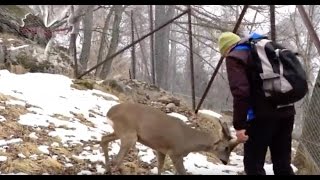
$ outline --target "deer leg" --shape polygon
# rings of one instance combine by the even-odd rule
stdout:
[[[184,167],[183,160],[183,156],[179,155],[170,155],[170,159],[171,159],[176,170],[179,175],[186,175],[186,171]]]
[[[167,154],[160,153],[162,152],[157,151],[157,155],[158,167],[158,175],[161,175],[161,171],[163,167],[166,155]]]
[[[105,159],[105,164],[106,172],[109,173],[110,171],[110,166],[109,159],[108,150],[109,152],[108,148],[109,142],[119,139],[116,135],[115,133],[112,133],[104,136],[102,136],[101,140],[100,145],[102,148],[104,153]]]
[[[138,138],[136,132],[132,133],[128,133],[124,135],[123,134],[120,138],[121,143],[119,152],[114,163],[114,170],[118,170],[119,167],[123,160],[125,156],[129,152],[130,148],[134,146],[137,141]]]

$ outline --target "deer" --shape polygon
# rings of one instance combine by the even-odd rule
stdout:
[[[113,133],[101,136],[100,147],[102,148],[105,158],[105,166],[106,174],[111,174],[111,169],[117,171],[124,158],[132,147],[138,142],[152,149],[156,152],[158,175],[160,175],[167,155],[170,157],[176,171],[176,174],[183,175],[187,174],[184,164],[183,158],[192,152],[198,152],[202,151],[212,153],[225,165],[228,164],[231,152],[239,143],[236,138],[232,137],[226,123],[218,122],[222,125],[221,132],[224,136],[220,137],[216,134],[194,129],[181,120],[173,116],[171,116],[160,110],[144,104],[136,103],[120,103],[111,107],[107,113],[107,121],[114,129]],[[114,160],[110,164],[108,153],[108,143],[120,139],[120,149]]]

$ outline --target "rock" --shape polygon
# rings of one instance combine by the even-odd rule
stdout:
[[[130,88],[129,88],[119,81],[112,79],[106,79],[108,80],[104,80],[102,83],[102,85],[108,86],[109,87],[113,90],[117,91],[119,93],[125,93],[130,91]]]
[[[138,88],[137,94],[140,95],[145,95],[145,92],[143,90],[139,89]]]
[[[124,162],[122,166],[120,166],[120,170],[121,174],[126,175],[134,175],[132,174],[136,175],[139,168],[137,164],[133,162]]]
[[[56,47],[52,47],[50,51],[51,51],[49,56],[45,56],[45,48],[40,46],[36,44],[29,44],[31,43],[21,39],[17,36],[9,35],[0,35],[0,39],[3,41],[0,45],[0,63],[1,69],[8,69],[11,73],[21,74],[26,72],[24,71],[33,72],[37,72],[58,74],[71,75],[73,70],[71,57],[67,53],[60,50]],[[15,44],[11,41],[7,41],[8,38],[14,39]]]
[[[166,105],[166,109],[167,108],[171,110],[176,107],[174,103],[170,103]]]
[[[4,6],[0,6],[0,31],[12,34],[18,35],[21,37],[23,37],[35,42],[41,46],[45,46],[48,42],[52,36],[52,33],[50,29],[45,26],[43,20],[39,17],[35,15],[34,15],[32,10],[26,6],[12,5],[8,5]]]
[[[157,99],[159,100],[156,101],[166,104],[173,103],[177,106],[181,105],[180,104],[180,100],[173,97],[169,97],[168,95],[165,95],[163,96]]]

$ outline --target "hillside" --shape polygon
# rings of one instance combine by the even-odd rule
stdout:
[[[0,168],[0,174],[104,174],[104,157],[99,144],[102,135],[113,131],[112,127],[105,120],[106,113],[111,106],[123,101],[138,101],[158,107],[171,115],[176,116],[190,125],[200,124],[184,104],[182,100],[175,99],[165,92],[141,82],[128,80],[116,81],[75,81],[63,75],[40,73],[13,74],[6,70],[0,70],[0,159],[1,163]],[[223,165],[212,156],[202,153],[192,153],[185,157],[185,166],[189,174],[243,174],[242,157],[240,152],[236,151],[232,153],[229,165]],[[138,143],[125,159],[121,172],[114,172],[114,174],[157,174],[155,155],[151,149]],[[110,155],[112,159],[119,149],[119,140],[110,144]],[[165,165],[166,174],[174,174],[174,170],[169,159]],[[272,174],[272,164],[266,164],[267,173]],[[202,111],[218,116],[210,111]],[[170,100],[175,103],[168,105]],[[157,97],[158,101],[151,101]],[[123,93],[118,92],[125,89]]]

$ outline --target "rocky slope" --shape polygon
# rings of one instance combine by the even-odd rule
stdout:
[[[89,80],[74,80],[62,75],[43,73],[28,73],[17,75],[5,70],[0,70],[0,162],[0,174],[104,174],[104,157],[99,144],[102,135],[113,131],[111,126],[106,123],[105,115],[109,108],[115,104],[127,101],[132,101],[147,104],[179,118],[190,126],[214,133],[221,130],[216,117],[228,121],[229,116],[214,114],[212,119],[201,118],[195,115],[183,101],[158,88],[139,81],[122,79],[101,81]],[[189,174],[243,174],[241,150],[239,146],[232,154],[230,164],[224,165],[211,154],[202,152],[190,154],[184,158],[184,163]],[[155,153],[151,149],[138,143],[125,158],[119,172],[111,172],[115,174],[157,174]],[[119,150],[120,141],[110,142],[110,158],[114,158]],[[175,172],[170,159],[167,157],[163,174],[174,174]],[[266,164],[267,173],[272,175],[271,164]]]

